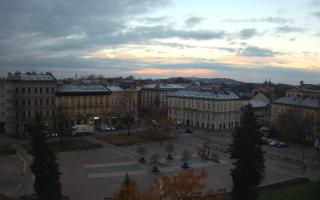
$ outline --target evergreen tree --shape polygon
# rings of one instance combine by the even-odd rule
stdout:
[[[261,134],[257,130],[256,118],[253,111],[252,107],[250,105],[244,108],[244,112],[241,118],[240,125],[236,129],[233,135],[233,143],[231,146],[231,158],[235,161],[232,163],[236,166],[231,170],[231,174],[233,181],[232,196],[232,200],[253,200],[257,199],[258,195],[258,186],[261,182],[264,177],[264,171],[265,167],[264,162],[264,152],[262,148],[263,143]]]
[[[57,158],[53,150],[51,149],[46,141],[45,136],[43,133],[43,126],[41,123],[41,117],[36,115],[36,124],[33,131],[32,152],[34,159],[32,164],[31,169],[35,177],[34,188],[37,195],[38,200],[62,200],[61,188],[61,184],[59,180],[60,174],[58,167],[60,165],[56,163]]]

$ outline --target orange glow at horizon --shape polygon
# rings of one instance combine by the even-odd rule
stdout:
[[[186,76],[203,76],[207,77],[215,75],[214,74],[214,70],[208,69],[166,69],[148,68],[144,68],[146,69],[141,69],[129,71],[132,73],[138,75],[160,75],[165,76],[163,75]]]

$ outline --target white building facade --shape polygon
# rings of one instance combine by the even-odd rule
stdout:
[[[178,121],[188,126],[200,127],[205,128],[216,130],[220,130],[234,128],[240,121],[241,108],[242,104],[240,98],[232,92],[222,91],[217,92],[207,91],[198,91],[182,90],[168,95],[168,117],[176,121]]]

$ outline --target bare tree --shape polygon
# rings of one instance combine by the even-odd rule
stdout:
[[[184,150],[182,154],[181,161],[183,161],[182,169],[183,167],[183,169],[187,169],[190,168],[188,164],[188,162],[191,158],[191,154],[188,150]]]
[[[58,106],[56,110],[56,115],[54,116],[54,120],[55,128],[60,139],[60,142],[63,143],[64,139],[64,137],[67,133],[67,127],[68,119],[69,119],[66,113],[64,111],[63,113],[63,108],[60,106]]]
[[[169,143],[165,148],[165,150],[167,153],[168,154],[167,157],[168,160],[172,160],[173,158],[172,154],[174,151],[174,145],[171,143]]]
[[[158,167],[159,162],[160,158],[160,155],[157,153],[156,153],[152,155],[150,159],[150,163],[154,166],[153,167],[151,171],[155,173],[161,172],[160,171]]]
[[[144,146],[140,145],[139,147],[138,145],[137,151],[140,155],[141,156],[139,162],[141,163],[145,163],[146,162],[144,157],[148,152],[146,148]]]
[[[127,126],[128,134],[129,136],[130,134],[130,129],[132,125],[134,123],[137,116],[137,104],[136,99],[135,99],[133,94],[127,94],[119,96],[117,109],[116,111],[119,117],[120,121],[126,125]]]

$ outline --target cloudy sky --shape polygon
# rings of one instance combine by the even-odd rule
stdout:
[[[0,13],[0,75],[4,76],[9,71],[51,71],[58,77],[70,77],[76,74],[83,75],[94,73],[109,76],[126,76],[130,75],[143,78],[154,78],[176,76],[220,77],[232,78],[243,81],[261,82],[268,78],[275,82],[280,82],[297,84],[302,79],[309,83],[320,83],[320,0],[189,0],[75,0],[71,1],[61,0],[1,0]]]

